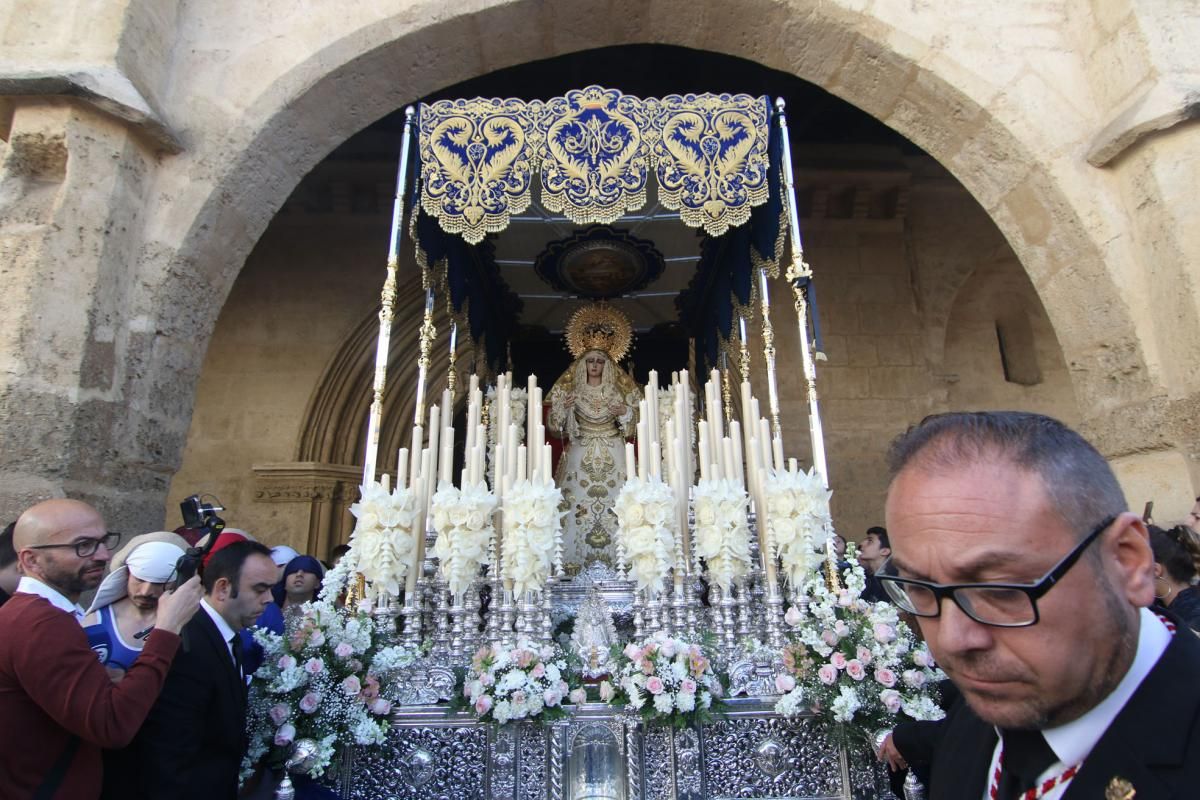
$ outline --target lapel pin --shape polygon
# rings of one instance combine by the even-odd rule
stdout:
[[[1115,775],[1108,783],[1105,793],[1105,800],[1134,800],[1136,795],[1136,791],[1131,783],[1126,779]]]

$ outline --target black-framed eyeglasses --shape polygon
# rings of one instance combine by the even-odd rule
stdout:
[[[1029,584],[980,583],[962,584],[941,584],[899,577],[889,558],[876,573],[888,595],[900,609],[919,617],[934,618],[940,616],[942,599],[949,597],[970,618],[984,625],[1000,627],[1024,627],[1036,624],[1040,620],[1037,601],[1062,579],[1090,544],[1098,538],[1118,517],[1109,516],[1093,530],[1037,582]]]
[[[107,532],[103,537],[82,539],[71,543],[33,546],[28,549],[73,548],[77,556],[81,558],[88,558],[95,554],[102,544],[111,552],[115,550],[123,535],[118,532]]]

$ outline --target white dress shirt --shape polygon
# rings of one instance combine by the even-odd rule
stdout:
[[[74,616],[77,621],[81,621],[85,615],[84,609],[78,604],[73,602],[56,589],[30,576],[26,575],[21,577],[16,588],[16,593],[24,593],[36,595],[45,599],[55,607]]]
[[[238,634],[217,611],[212,606],[208,604],[206,598],[202,598],[200,602],[201,607],[209,616],[213,621],[226,644],[232,663],[237,667],[237,660],[234,656],[233,647],[233,640]]]
[[[1156,614],[1143,607],[1140,611],[1139,635],[1135,657],[1128,671],[1112,692],[1081,717],[1057,727],[1042,731],[1044,738],[1058,759],[1039,776],[1039,783],[1061,775],[1070,765],[1080,765],[1091,751],[1158,661],[1170,642],[1171,634]],[[1002,748],[999,741],[994,749],[984,793],[984,800],[990,800],[990,791]],[[1057,786],[1042,796],[1044,800],[1059,800],[1070,786],[1068,782]]]

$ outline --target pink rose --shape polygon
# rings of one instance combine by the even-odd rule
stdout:
[[[836,668],[828,664],[821,666],[818,671],[818,677],[821,682],[826,685],[831,685],[836,682],[838,672]]]
[[[274,743],[278,746],[285,746],[291,743],[294,739],[296,734],[296,730],[294,726],[290,724],[284,724],[277,729],[274,739]]]
[[[371,712],[378,716],[383,716],[389,714],[392,708],[391,702],[383,698],[377,698],[371,703],[370,708]]]
[[[840,652],[834,652],[830,658],[830,664],[838,670],[846,669],[847,661],[844,655]]]
[[[845,621],[838,619],[834,625],[834,631],[840,637],[845,637],[849,632],[849,628]]]
[[[636,661],[639,656],[638,648],[635,644],[631,643],[626,645],[623,651],[624,656],[631,661]]]
[[[554,707],[559,705],[562,701],[564,694],[559,688],[555,687],[544,691],[542,695],[543,704],[548,707]]]
[[[358,695],[362,688],[361,683],[358,677],[354,675],[350,675],[341,682],[342,691],[347,695],[352,696]]]
[[[896,675],[891,669],[885,668],[880,668],[875,671],[875,680],[886,687],[890,688],[894,686],[896,682]]]
[[[299,707],[304,713],[311,714],[318,708],[320,701],[320,696],[312,692],[307,692],[302,698],[299,703]]]
[[[848,591],[844,590],[838,594],[837,605],[844,608],[849,608],[854,602],[854,598]]]
[[[477,698],[474,705],[474,708],[477,715],[481,716],[487,713],[493,706],[493,701],[490,695],[485,694]]]
[[[892,689],[885,689],[880,694],[880,699],[888,711],[892,713],[898,713],[902,705],[902,701],[900,693]]]
[[[657,676],[653,676],[647,679],[645,687],[648,692],[654,695],[657,695],[663,692],[664,688],[663,681]]]
[[[581,687],[570,692],[569,698],[571,703],[579,705],[585,703],[587,699],[587,695],[586,690]]]
[[[821,636],[822,641],[827,645],[831,647],[836,646],[840,639],[839,635],[833,630],[827,629],[822,631]]]
[[[602,702],[610,702],[613,698],[615,693],[612,684],[608,681],[602,681],[599,686],[599,695]]]
[[[857,649],[857,659],[865,665],[870,663],[873,657],[870,649],[860,645]]]
[[[313,647],[320,647],[325,641],[324,633],[318,629],[313,631],[308,641],[308,644]]]
[[[343,642],[338,644],[335,650],[335,654],[338,658],[345,659],[349,657],[353,652],[352,646],[349,643]]]
[[[913,661],[918,666],[927,668],[932,667],[934,663],[932,658],[928,651],[922,648],[913,652]]]
[[[534,662],[535,656],[533,652],[526,650],[518,650],[516,657],[516,662],[519,668],[524,669],[528,668]]]
[[[291,708],[285,703],[278,703],[271,707],[269,711],[269,716],[272,722],[277,726],[282,725],[291,716]]]
[[[530,673],[531,676],[536,679],[544,676],[546,671],[544,665],[540,662],[534,666]]]
[[[694,694],[698,688],[696,682],[689,678],[685,678],[680,685],[680,693],[687,694]]]
[[[380,688],[379,681],[375,676],[369,674],[366,678],[365,683],[362,688],[360,694],[364,702],[369,703],[378,697]]]
[[[307,673],[314,675],[321,673],[324,669],[324,664],[319,658],[314,657],[311,658],[305,663],[304,668]]]
[[[861,662],[856,659],[852,659],[846,663],[846,670],[848,675],[853,679],[857,681],[863,680],[865,676],[865,669]]]
[[[490,673],[486,673],[481,674],[479,678],[479,682],[482,686],[487,687],[493,685],[495,681],[494,676]]]
[[[290,655],[284,655],[279,658],[277,665],[280,670],[287,670],[295,667],[297,663],[296,659]]]
[[[643,674],[648,676],[654,674],[654,663],[648,658],[642,660],[638,666]]]
[[[668,640],[662,644],[660,651],[662,655],[668,658],[672,658],[676,654],[677,650],[674,640]]]
[[[796,606],[790,606],[785,614],[785,623],[794,628],[800,626],[803,618],[801,613]]]
[[[511,700],[514,705],[523,705],[526,703],[527,697],[526,693],[522,690],[517,690],[511,695]]]
[[[876,623],[873,627],[874,638],[881,643],[888,643],[895,640],[896,636],[896,631],[892,626],[884,623]]]
[[[902,674],[902,679],[905,684],[913,688],[919,689],[924,686],[926,679],[924,673],[916,670],[905,670]]]
[[[791,676],[786,674],[780,674],[775,676],[775,686],[778,693],[783,694],[794,690],[796,685],[795,679]]]

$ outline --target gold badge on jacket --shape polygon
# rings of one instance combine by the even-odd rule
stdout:
[[[1105,800],[1134,800],[1136,795],[1136,791],[1131,783],[1126,779],[1115,775],[1108,783],[1105,793]]]

